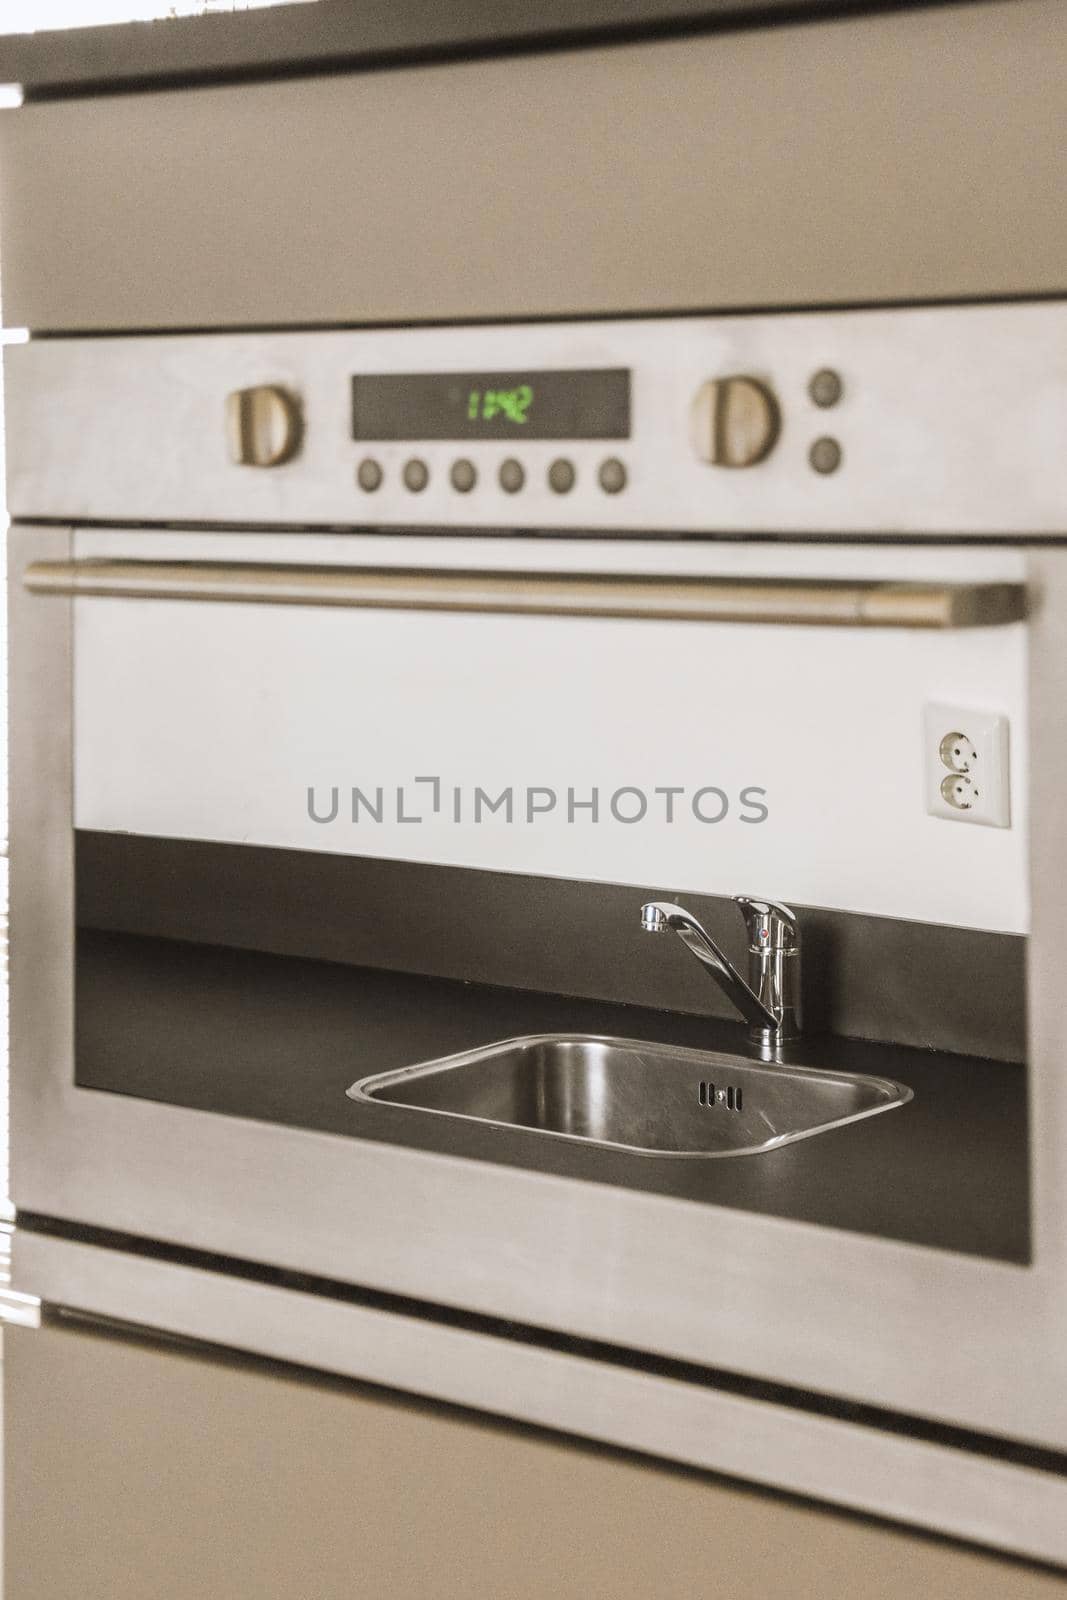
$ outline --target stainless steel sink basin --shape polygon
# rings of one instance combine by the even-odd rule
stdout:
[[[733,1056],[606,1037],[548,1034],[513,1038],[420,1065],[364,1078],[347,1090],[353,1099],[405,1107],[424,1115],[446,1116],[650,1155],[677,1157],[719,1157],[757,1154],[902,1105],[913,1097],[910,1089],[889,1079],[781,1065],[764,1065]]]

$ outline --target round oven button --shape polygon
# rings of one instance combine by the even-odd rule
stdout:
[[[815,373],[809,382],[809,395],[814,404],[821,408],[828,408],[837,404],[843,395],[843,383],[839,373],[829,368],[823,368]]]
[[[403,480],[406,487],[409,491],[417,493],[425,489],[429,481],[429,470],[425,462],[418,458],[412,458],[405,465],[403,471]]]
[[[477,480],[477,472],[473,462],[465,458],[460,458],[453,463],[450,472],[450,480],[453,488],[459,493],[469,493],[474,487]]]
[[[384,474],[380,465],[374,458],[364,458],[359,464],[357,470],[357,482],[360,488],[366,492],[374,492],[381,486]]]
[[[818,439],[812,444],[809,454],[810,464],[816,472],[824,475],[834,473],[840,465],[843,451],[838,441],[829,435]]]
[[[571,461],[565,458],[558,458],[551,463],[548,472],[548,482],[551,489],[558,494],[568,493],[574,486],[576,476],[575,469]]]
[[[520,462],[513,458],[508,458],[501,463],[498,475],[500,486],[506,493],[516,493],[522,489],[525,481],[525,472]]]
[[[616,458],[610,458],[601,463],[598,473],[598,479],[601,489],[607,494],[616,494],[620,492],[626,487],[627,479],[626,469],[622,461]]]

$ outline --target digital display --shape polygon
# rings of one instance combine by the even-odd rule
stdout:
[[[363,441],[624,439],[630,437],[630,370],[608,369],[458,373],[359,375],[352,378],[352,437]]]

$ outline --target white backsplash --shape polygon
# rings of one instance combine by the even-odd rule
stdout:
[[[1026,830],[1026,625],[944,632],[523,617],[91,598],[75,602],[76,825],[86,828],[374,856],[722,894],[748,892],[847,910],[1019,933],[1028,929]],[[77,535],[78,553],[288,560],[766,572],[807,576],[1020,576],[1022,558],[1009,552],[755,546],[639,546],[246,535],[87,533]],[[923,706],[931,700],[1002,713],[1011,721],[1012,827],[964,827],[926,814],[921,746]],[[477,788],[494,800],[510,788],[513,810],[474,817]],[[382,816],[350,814],[354,786]],[[668,823],[666,788],[678,789]],[[585,804],[598,791],[598,821]]]

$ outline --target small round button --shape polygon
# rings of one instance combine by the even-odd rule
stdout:
[[[477,472],[475,466],[469,459],[460,458],[453,463],[450,472],[450,480],[453,488],[460,493],[469,493],[474,487],[477,480]]]
[[[827,436],[818,439],[814,442],[809,453],[810,464],[815,471],[821,474],[830,474],[837,470],[841,462],[842,456],[841,446],[835,438]]]
[[[381,485],[383,480],[383,471],[377,460],[368,457],[360,461],[357,470],[357,482],[360,488],[368,493],[376,491]]]
[[[548,472],[548,482],[551,489],[558,494],[568,493],[574,486],[576,476],[575,469],[572,462],[565,458],[558,458],[551,463]]]
[[[412,458],[405,465],[403,471],[403,480],[406,487],[409,491],[417,493],[425,489],[429,481],[429,470],[425,462],[418,458]]]
[[[601,463],[598,473],[598,479],[601,489],[607,494],[616,494],[620,492],[626,487],[627,479],[626,469],[622,461],[616,458],[610,458]]]
[[[525,481],[525,472],[520,462],[513,458],[508,458],[501,463],[498,475],[500,486],[506,493],[516,493],[522,489]]]
[[[815,405],[821,408],[828,408],[837,404],[843,393],[843,382],[839,374],[834,369],[824,368],[815,373],[810,381],[808,391],[811,399]]]

